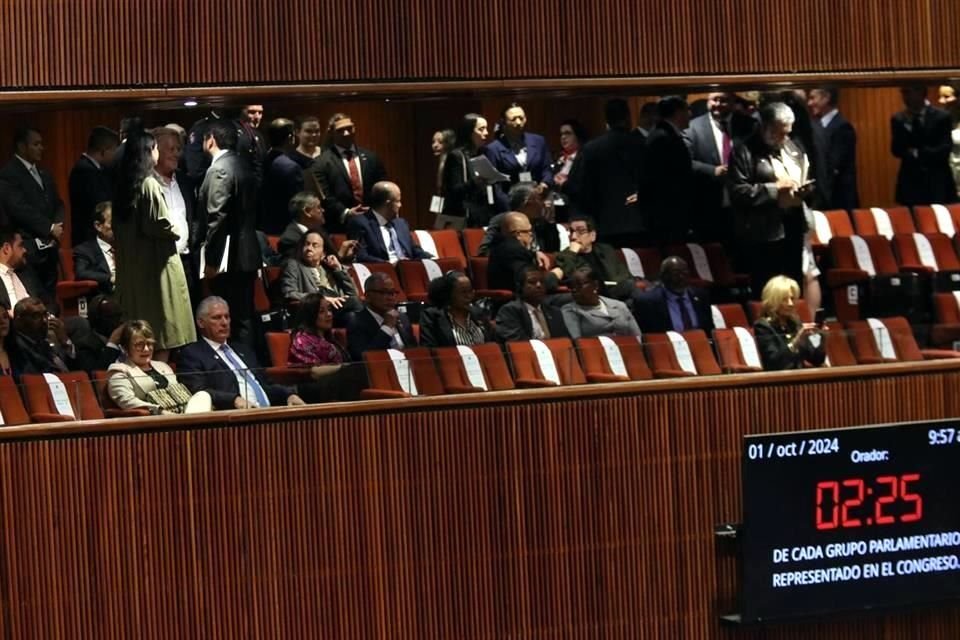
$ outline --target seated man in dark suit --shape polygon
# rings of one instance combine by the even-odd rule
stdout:
[[[303,405],[304,401],[297,395],[294,388],[269,383],[263,378],[256,356],[248,347],[239,343],[228,343],[231,332],[230,308],[224,299],[214,296],[203,299],[197,309],[197,322],[201,335],[197,341],[183,348],[179,355],[178,378],[194,393],[204,390],[210,393],[215,409],[243,409],[284,405]]]
[[[106,127],[98,126],[92,130],[87,144],[87,148],[70,172],[68,183],[70,202],[72,247],[78,245],[91,237],[95,209],[98,204],[113,200],[113,187],[111,169],[114,154],[120,143],[120,138],[116,132]]]
[[[401,349],[417,345],[410,322],[406,315],[398,311],[396,307],[397,286],[391,277],[385,273],[375,272],[364,282],[365,308],[350,315],[347,320],[348,350],[353,361],[361,362],[363,352],[368,350]]]
[[[533,237],[532,225],[525,214],[517,212],[509,212],[501,224],[501,232],[496,236],[491,244],[488,266],[488,286],[493,289],[513,291],[519,273],[526,266],[539,266],[536,253],[531,248]],[[545,281],[547,292],[552,294],[564,272],[557,267],[547,273]]]
[[[94,211],[93,226],[96,233],[96,237],[75,246],[73,250],[75,273],[77,280],[93,280],[97,282],[102,293],[112,293],[116,279],[116,268],[114,248],[114,237],[112,229],[112,214],[110,202],[100,202]]]
[[[413,243],[412,236],[407,222],[399,217],[401,205],[401,193],[399,187],[391,182],[383,181],[375,184],[369,193],[370,210],[365,213],[351,217],[347,224],[347,233],[349,238],[358,241],[359,245],[356,254],[356,260],[360,262],[389,262],[393,265],[400,260],[417,260],[435,257]]]
[[[546,291],[544,283],[545,274],[538,266],[529,265],[524,267],[518,272],[516,287],[517,298],[501,307],[496,317],[496,337],[500,342],[525,341],[533,339],[545,339],[569,336],[560,311],[555,307],[543,303],[546,297]]]
[[[557,265],[563,272],[566,279],[571,278],[573,273],[580,268],[589,267],[598,273],[604,283],[603,294],[621,300],[629,300],[637,291],[634,278],[616,250],[608,244],[596,242],[596,228],[594,220],[588,216],[574,216],[570,222],[570,246],[556,256]]]
[[[77,354],[77,365],[79,369],[89,372],[106,369],[122,356],[120,335],[124,327],[123,311],[115,299],[107,295],[97,295],[89,302],[87,319],[78,316],[69,318],[65,321],[68,335],[76,346]]]
[[[367,206],[374,206],[370,201],[372,187],[377,183],[387,179],[387,172],[377,154],[370,150],[358,147],[355,142],[356,126],[349,114],[337,113],[331,117],[328,126],[328,136],[332,142],[314,162],[310,169],[311,175],[306,182],[312,180],[323,197],[323,207],[327,214],[327,227],[332,232],[344,232],[350,217],[363,213]]]
[[[13,369],[20,374],[61,373],[75,369],[77,352],[76,347],[68,337],[62,321],[50,314],[42,301],[34,297],[28,297],[17,303],[14,309],[13,326],[15,330],[15,352],[11,354]]]
[[[704,294],[689,287],[689,267],[683,258],[672,256],[667,258],[661,263],[660,274],[660,285],[650,290],[638,294],[634,299],[633,312],[642,331],[651,333],[678,332],[700,328],[710,336],[714,328],[710,305]]]
[[[278,244],[278,251],[284,259],[295,258],[297,246],[307,231],[315,231],[321,234],[324,240],[324,251],[326,255],[336,255],[342,264],[352,262],[355,255],[358,244],[357,240],[347,240],[342,243],[339,249],[335,248],[324,226],[325,218],[320,198],[312,193],[303,191],[295,194],[290,200],[288,204],[290,215],[293,219],[282,232]]]
[[[549,265],[549,260],[543,252],[549,252],[554,253],[560,251],[560,237],[557,225],[547,219],[543,199],[533,183],[528,182],[514,184],[508,193],[509,207],[508,212],[519,212],[525,214],[532,224],[534,233],[531,248],[538,253],[538,262],[545,270]],[[480,256],[487,256],[489,252],[489,246],[493,239],[500,231],[500,227],[507,212],[497,214],[491,218],[478,250]]]

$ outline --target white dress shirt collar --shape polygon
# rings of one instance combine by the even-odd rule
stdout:
[[[838,115],[838,109],[835,108],[830,111],[821,117],[820,124],[825,128],[829,125],[832,120]]]
[[[98,161],[88,154],[83,152],[82,156],[88,159],[98,170],[102,170],[102,167]]]

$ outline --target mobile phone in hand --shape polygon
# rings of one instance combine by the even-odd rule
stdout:
[[[814,321],[815,327],[821,328],[824,326],[826,317],[825,308],[818,308],[815,313]]]

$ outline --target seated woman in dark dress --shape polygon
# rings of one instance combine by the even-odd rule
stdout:
[[[764,370],[771,371],[803,368],[807,366],[821,366],[826,359],[825,340],[822,331],[812,324],[805,324],[801,322],[795,308],[800,292],[799,285],[795,280],[782,276],[775,276],[768,281],[762,290],[762,317],[754,323],[754,330],[758,347]]]
[[[420,323],[420,341],[422,346],[433,347],[445,347],[461,345],[468,346],[476,345],[493,340],[493,332],[487,317],[481,309],[473,304],[474,292],[470,279],[462,272],[452,271],[431,281],[428,290],[429,305],[421,312]]]

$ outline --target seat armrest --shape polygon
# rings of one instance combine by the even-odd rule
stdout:
[[[34,413],[30,415],[33,422],[45,423],[56,422],[69,422],[76,419],[64,415],[52,413]]]
[[[413,396],[405,392],[401,391],[374,389],[366,389],[361,391],[360,395],[362,399],[387,399],[408,398]]]
[[[943,349],[924,349],[920,351],[925,360],[948,359],[956,358],[960,357],[960,352]]]
[[[869,274],[865,271],[857,269],[847,269],[837,268],[827,270],[827,286],[831,288],[862,282],[866,282],[869,278]]]
[[[515,380],[516,386],[520,388],[533,388],[554,387],[559,385],[551,381],[535,379],[519,378]]]
[[[759,372],[763,370],[759,368],[746,365],[736,364],[732,364],[723,366],[723,371],[727,373],[744,373]]]
[[[629,377],[608,373],[588,373],[585,374],[588,382],[593,383],[619,382],[630,381]]]
[[[150,411],[146,409],[129,409],[109,408],[104,410],[104,414],[106,418],[138,417],[151,415]]]
[[[448,392],[453,393],[469,393],[484,392],[485,390],[479,387],[463,385],[445,385]]]
[[[675,378],[692,377],[696,375],[683,370],[668,370],[660,369],[658,370],[654,370],[655,377],[668,378]]]

